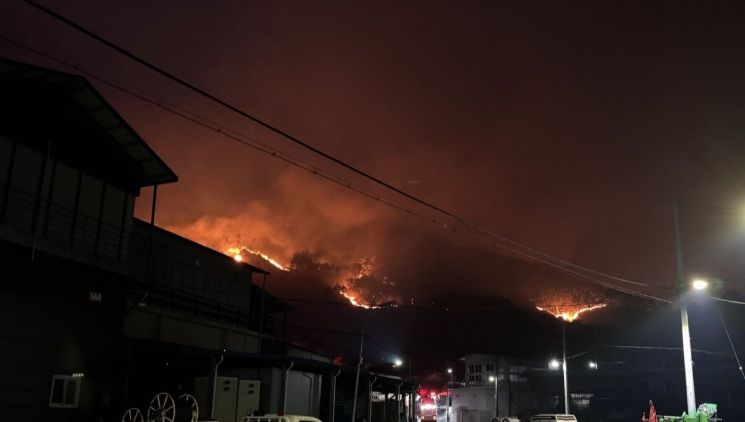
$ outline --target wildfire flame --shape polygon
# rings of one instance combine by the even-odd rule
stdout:
[[[245,246],[239,247],[231,247],[226,250],[226,254],[233,257],[237,262],[242,262],[244,257],[243,254],[245,253],[259,257],[281,271],[290,271],[290,268],[280,263],[274,259],[267,255],[259,251],[251,249]]]
[[[398,300],[394,297],[384,294],[376,289],[371,291],[370,287],[365,287],[364,279],[375,277],[374,259],[367,258],[363,258],[354,263],[348,272],[342,276],[340,281],[337,285],[339,290],[340,295],[344,297],[354,306],[366,309],[380,309],[386,307],[394,307],[398,306]],[[396,285],[388,281],[384,276],[380,281],[385,284]]]
[[[366,309],[374,309],[378,306],[361,303],[359,298],[352,292],[347,289],[345,290],[340,290],[340,294],[348,300],[353,306],[360,307]]]
[[[561,305],[546,307],[535,306],[539,310],[548,313],[558,319],[562,319],[568,322],[572,322],[578,319],[581,314],[606,307],[608,304],[602,303],[601,304],[587,305]]]
[[[385,294],[377,288],[370,285],[379,282],[393,286],[396,284],[389,281],[384,277],[380,280],[375,279],[374,259],[362,258],[354,261],[350,264],[337,266],[329,263],[320,257],[314,257],[314,263],[318,264],[318,269],[328,267],[335,273],[336,281],[334,287],[351,305],[365,309],[377,309],[398,306],[398,298]],[[297,270],[303,271],[293,265],[285,265],[260,251],[242,245],[225,248],[225,254],[229,255],[238,262],[242,262],[250,255],[260,258],[281,271],[289,272]]]

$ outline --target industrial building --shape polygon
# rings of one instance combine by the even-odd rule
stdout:
[[[175,398],[185,393],[198,398],[200,418],[233,422],[248,414],[284,412],[316,416],[328,421],[350,420],[356,371],[333,364],[330,358],[287,342],[278,319],[292,308],[261,288],[269,273],[155,226],[155,206],[149,222],[134,218],[134,200],[147,188],[177,182],[177,176],[103,98],[86,79],[76,75],[0,59],[0,231],[0,372],[0,419],[20,421],[121,420],[124,410],[135,406],[145,412],[155,394],[166,392]],[[368,420],[395,421],[414,418],[414,406],[404,407],[404,397],[410,402],[416,387],[396,377],[361,372],[357,415]],[[373,402],[385,402],[373,415]]]

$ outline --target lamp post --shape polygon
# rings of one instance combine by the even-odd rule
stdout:
[[[450,377],[450,384],[448,385],[447,392],[446,413],[446,422],[450,422],[451,397],[451,388],[453,381],[453,369],[448,367],[447,372]]]
[[[686,386],[686,394],[688,413],[692,414],[696,409],[695,388],[693,374],[692,354],[687,303],[687,298],[684,277],[684,270],[682,244],[680,230],[678,211],[677,205],[673,205],[673,214],[676,250],[676,264],[677,280],[680,296],[681,329],[684,360],[684,366]],[[704,283],[699,283],[697,289],[700,290],[706,287]]]
[[[565,414],[568,414],[568,398],[567,383],[567,379],[566,360],[564,354],[564,358],[560,361],[556,359],[552,359],[549,363],[549,369],[553,370],[557,370],[561,368],[563,373],[564,387],[564,398]]]
[[[567,372],[566,349],[566,322],[562,322],[562,361],[563,375],[564,397],[564,406],[565,414],[569,414],[568,386]]]
[[[493,376],[489,376],[489,381],[494,383],[494,396],[495,406],[494,410],[495,414],[495,418],[498,418],[498,377],[496,374]]]

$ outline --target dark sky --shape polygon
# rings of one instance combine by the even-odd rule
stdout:
[[[680,203],[688,272],[723,278],[745,278],[745,165],[745,30],[742,4],[688,2],[198,2],[106,1],[41,2],[130,50],[320,148],[407,191],[510,238],[553,255],[609,274],[662,286],[675,280],[671,204]],[[597,325],[608,325],[629,306],[643,308],[649,304],[632,303],[539,265],[518,260],[463,235],[411,217],[291,167],[100,84],[94,84],[181,178],[180,183],[159,189],[158,224],[218,249],[241,245],[261,250],[284,264],[310,262],[305,270],[273,276],[269,289],[282,296],[341,299],[332,288],[347,279],[362,259],[373,263],[374,272],[355,286],[405,303],[462,305],[500,303],[500,296],[521,303],[550,300],[557,295],[604,297],[615,305],[598,313]],[[115,82],[208,117],[404,206],[425,211],[172,84],[17,1],[0,1],[1,33],[79,65]],[[405,355],[439,349],[438,359],[451,359],[478,347],[495,349],[471,323],[476,319],[501,321],[498,314],[445,316],[409,311],[355,311],[298,304],[293,323],[370,330]],[[68,70],[1,41],[0,56]],[[467,340],[467,346],[441,346],[437,334],[446,326]],[[150,206],[145,197],[138,204],[139,216]],[[339,312],[355,315],[340,322]]]

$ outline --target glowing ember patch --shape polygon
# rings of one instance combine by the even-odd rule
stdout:
[[[608,304],[596,304],[594,305],[563,305],[547,307],[543,307],[535,306],[539,310],[548,313],[559,319],[562,319],[568,322],[572,322],[578,319],[581,314],[606,307]]]

